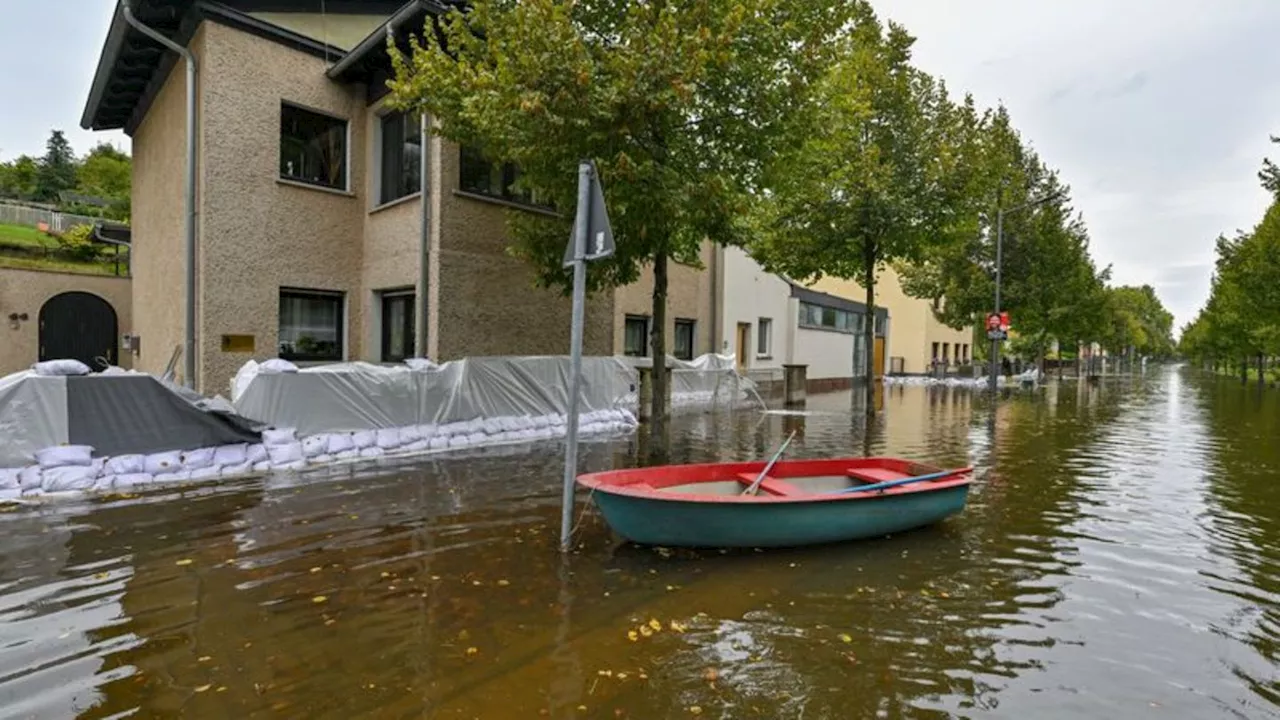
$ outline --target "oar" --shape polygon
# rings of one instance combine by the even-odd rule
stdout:
[[[940,472],[906,478],[902,479],[852,487],[834,491],[830,494],[842,494],[886,489],[903,485],[938,479],[963,472],[963,470],[946,470]]]
[[[758,476],[748,488],[743,491],[742,495],[756,495],[758,491],[759,486],[767,475],[769,471],[785,451],[796,432],[793,430]]]

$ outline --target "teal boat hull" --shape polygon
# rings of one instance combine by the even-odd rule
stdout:
[[[787,547],[831,543],[884,536],[934,524],[961,512],[966,505],[969,485],[964,485],[922,493],[888,495],[851,502],[729,503],[706,503],[667,499],[659,500],[597,491],[592,497],[611,529],[626,539],[637,544],[676,547],[744,548],[749,547]]]

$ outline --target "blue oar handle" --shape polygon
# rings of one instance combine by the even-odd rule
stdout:
[[[884,489],[919,482],[934,480],[959,473],[959,470],[947,470],[939,472],[896,480],[857,486],[835,491],[831,494],[843,494]]]

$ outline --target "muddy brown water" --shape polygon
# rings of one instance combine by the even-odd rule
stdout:
[[[761,458],[794,428],[793,457],[892,453],[942,465],[974,464],[977,479],[965,513],[938,526],[883,539],[803,550],[689,553],[633,547],[614,539],[593,509],[581,514],[577,552],[564,563],[557,552],[559,447],[517,448],[401,464],[325,470],[316,474],[0,512],[0,717],[417,718],[1280,718],[1277,641],[1280,624],[1280,404],[1274,396],[1182,370],[1154,368],[1144,377],[1082,386],[1072,382],[1004,395],[994,414],[987,396],[958,388],[889,387],[879,396],[883,411],[869,429],[849,392],[810,397],[806,417],[745,412],[677,416],[672,453],[677,462]],[[640,437],[585,445],[584,465],[595,470],[633,462]]]

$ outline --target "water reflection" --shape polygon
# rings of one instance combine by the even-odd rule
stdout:
[[[867,542],[790,551],[690,552],[639,548],[616,541],[594,512],[581,513],[573,556],[557,554],[560,455],[555,447],[517,448],[410,463],[373,463],[220,488],[0,515],[0,685],[3,717],[210,716],[509,718],[517,717],[750,718],[975,717],[1264,717],[1276,714],[1280,494],[1277,401],[1227,384],[1162,369],[1131,380],[1058,384],[991,397],[962,388],[890,387],[877,396],[882,410],[868,419],[859,392],[812,396],[804,406],[778,415],[749,410],[677,416],[671,453],[674,462],[765,458],[794,430],[791,458],[843,454],[901,455],[944,466],[974,464],[979,480],[965,514],[934,528]],[[641,436],[584,446],[584,466],[596,470],[636,462],[647,439]]]

